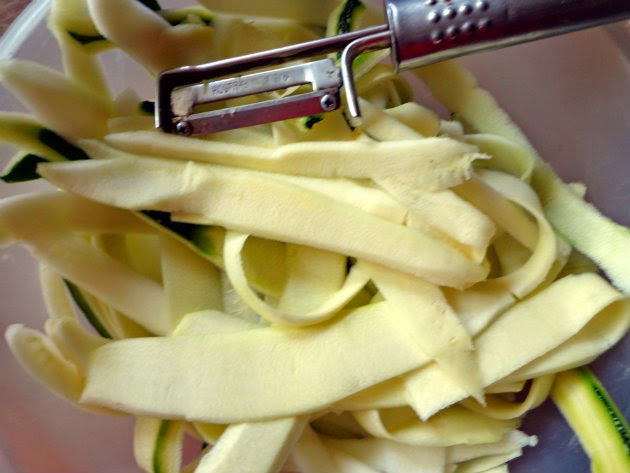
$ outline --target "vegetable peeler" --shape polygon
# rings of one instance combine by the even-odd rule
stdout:
[[[392,65],[398,72],[469,54],[513,45],[622,20],[630,17],[630,0],[384,0],[386,24],[302,43],[205,64],[180,67],[162,72],[158,79],[156,117],[156,126],[166,132],[184,135],[203,135],[221,131],[333,111],[341,106],[340,88],[344,87],[346,116],[352,127],[360,124],[361,114],[353,77],[352,62],[362,52],[390,48]],[[268,92],[288,90],[295,87],[297,93],[281,95],[270,99],[210,110],[205,110],[226,100],[242,98]],[[334,52],[340,53],[338,62],[329,57],[313,59]]]

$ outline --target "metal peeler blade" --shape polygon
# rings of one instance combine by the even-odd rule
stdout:
[[[172,91],[170,105],[175,117],[186,117],[176,123],[176,133],[190,135],[207,134],[225,130],[331,111],[337,109],[340,104],[339,91],[341,87],[341,78],[339,70],[331,58],[288,66],[277,69],[209,82],[207,81],[188,86],[180,87]],[[195,106],[250,96],[263,93],[283,90],[306,85],[310,90],[306,92],[240,105],[228,106],[218,110],[202,112],[195,112]]]

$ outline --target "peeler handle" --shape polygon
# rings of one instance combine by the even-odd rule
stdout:
[[[480,51],[493,49],[587,28],[630,17],[630,0],[386,0],[385,5],[391,37],[393,59],[398,69],[404,70]]]

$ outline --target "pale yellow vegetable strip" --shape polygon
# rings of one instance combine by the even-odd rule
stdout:
[[[204,63],[214,58],[212,45],[214,29],[201,24],[190,24],[173,27],[159,15],[135,0],[88,0],[90,13],[98,29],[102,34],[151,71],[156,74],[164,70],[179,66]]]
[[[446,300],[453,309],[468,332],[473,336],[478,334],[484,329],[502,312],[515,303],[516,299],[512,294],[507,284],[500,279],[492,279],[480,282],[469,288],[462,291],[450,288],[442,288]]]
[[[325,299],[321,300],[320,304],[305,311],[290,311],[281,307],[275,308],[264,301],[251,289],[244,270],[241,258],[241,252],[249,235],[228,231],[225,238],[224,253],[225,270],[232,283],[233,288],[250,308],[270,322],[281,324],[297,326],[310,325],[322,322],[332,317],[362,288],[367,284],[369,277],[357,267],[352,268],[345,282],[338,290],[329,293]]]
[[[275,174],[274,177],[313,191],[321,193],[350,205],[357,207],[363,211],[401,225],[409,221],[409,209],[395,200],[387,193],[380,189],[352,180],[343,178],[337,179],[284,175]]]
[[[467,399],[460,401],[462,405],[469,409],[495,419],[514,419],[523,416],[529,411],[537,407],[545,401],[549,395],[554,378],[554,375],[543,375],[533,379],[532,383],[524,400],[520,402],[511,402],[500,396],[486,396],[486,406],[479,405],[475,400]]]
[[[489,386],[485,388],[486,393],[490,394],[503,393],[516,393],[522,391],[525,387],[527,381],[523,381],[505,382],[501,381],[497,383]]]
[[[522,455],[522,449],[515,449],[513,451],[501,454],[487,456],[467,461],[458,465],[458,466],[454,473],[491,473],[497,471],[496,468],[500,472],[502,468],[506,467],[507,462],[519,457]]]
[[[622,337],[630,323],[630,301],[608,285],[603,279],[591,272],[561,279],[507,310],[479,336],[474,339],[484,386],[493,384],[579,334],[593,320],[601,328],[591,335],[596,341],[605,331],[613,334],[610,339],[596,345],[600,354]],[[435,363],[414,372],[406,377],[408,400],[420,417],[425,419],[447,406],[467,397],[466,393],[445,375]],[[580,355],[577,363],[582,361]]]
[[[573,368],[577,366],[589,364],[602,353],[608,350],[623,337],[628,330],[630,324],[622,310],[608,314],[607,320],[601,316],[594,319],[581,331],[540,358],[519,369],[505,379],[509,382],[524,380],[542,376]]]
[[[358,95],[372,105],[383,109],[398,106],[413,99],[413,91],[408,82],[404,79],[390,66],[383,64],[383,61],[389,58],[387,50],[381,50],[368,53],[368,57],[358,63],[355,67],[355,76],[356,88]],[[356,130],[363,131],[360,125]]]
[[[227,275],[223,271],[221,274],[221,286],[223,298],[223,309],[227,314],[257,325],[270,325],[269,323],[247,305],[240,296],[234,289]]]
[[[108,120],[108,129],[110,133],[120,133],[136,131],[152,131],[155,127],[155,119],[151,116],[143,116],[134,115],[130,116],[115,117]]]
[[[243,16],[265,16],[277,18],[283,18],[301,23],[323,26],[327,25],[329,13],[339,4],[338,0],[326,0],[317,3],[307,2],[297,2],[294,0],[284,0],[265,3],[254,1],[235,2],[231,0],[200,0],[199,3],[212,10],[222,11]]]
[[[539,232],[535,222],[528,216],[527,211],[487,183],[475,173],[470,179],[455,188],[454,191],[489,216],[499,227],[508,232],[520,243],[530,251],[534,251],[538,242]],[[525,199],[535,206],[535,197],[530,188]]]
[[[76,232],[92,234],[105,234],[117,233],[140,237],[151,238],[155,232],[154,228],[147,224],[132,212],[105,205],[64,192],[50,192],[44,195],[34,197],[34,201],[40,200],[53,208],[58,220],[62,220],[66,226]]]
[[[81,375],[84,375],[90,354],[94,350],[108,343],[108,339],[96,335],[86,330],[75,318],[64,318],[62,319],[48,319],[45,325],[46,332],[57,348],[63,355],[67,359],[73,363]]]
[[[43,193],[31,195],[20,196],[4,200],[0,206],[0,233],[6,228],[6,241],[18,242],[27,246],[38,259],[60,275],[92,293],[154,332],[163,334],[168,331],[166,308],[164,293],[161,286],[139,274],[93,247],[80,236],[74,234],[72,225],[64,217],[66,209],[62,205],[68,201],[64,198],[57,198],[56,193]]]
[[[565,237],[570,244],[596,262],[606,273],[614,285],[630,296],[630,229],[620,225],[606,218],[592,205],[584,201],[568,187],[557,178],[548,167],[541,165],[535,174],[532,183],[537,191],[543,203],[546,214],[559,233]]]
[[[217,424],[199,423],[197,422],[193,424],[196,432],[200,435],[204,442],[208,443],[209,445],[213,445],[217,443],[220,437],[224,432],[228,426],[221,424]]]
[[[105,39],[87,44],[82,44],[70,35],[72,34],[87,37],[99,37],[100,33],[91,19],[86,0],[53,0],[48,18],[48,27],[55,37],[60,50],[64,70],[66,75],[103,97],[110,97],[109,86],[103,72],[103,68],[97,54],[111,47],[111,43]]]
[[[422,135],[427,137],[432,136],[437,136],[440,129],[440,120],[436,113],[428,108],[414,102],[407,102],[396,107],[386,109],[385,112]]]
[[[39,133],[44,127],[41,123],[29,115],[15,112],[0,112],[0,142],[6,143],[45,158],[52,161],[64,160],[66,158],[42,143],[39,138]],[[17,157],[21,158],[24,153],[20,152]]]
[[[298,441],[297,441],[291,454],[291,459],[297,466],[301,473],[342,473],[334,462],[328,450],[317,433],[308,425],[307,425]]]
[[[496,455],[506,453],[529,446],[530,447],[536,446],[538,442],[537,437],[528,435],[518,430],[513,430],[506,435],[501,441],[486,444],[472,445],[468,445],[464,444],[452,446],[447,449],[447,463],[459,463],[483,456]]]
[[[346,276],[347,258],[342,255],[300,245],[287,245],[287,281],[281,298],[278,302],[278,309],[295,313],[307,313],[319,307],[327,301],[331,295],[342,287]]]
[[[263,326],[223,312],[215,310],[206,310],[202,311],[189,313],[184,316],[171,335],[176,336],[229,333],[260,328]]]
[[[507,218],[515,217],[516,222],[520,219],[520,210],[525,209],[534,217],[538,225],[538,236],[533,240],[532,255],[523,266],[511,273],[500,277],[502,281],[514,295],[521,298],[535,289],[546,279],[556,260],[563,255],[568,256],[569,248],[558,239],[542,211],[536,196],[527,185],[518,179],[510,175],[494,171],[479,171],[479,178],[474,177],[460,187],[459,191],[464,195],[474,200],[476,204],[493,216],[493,209],[500,208],[502,199],[510,200],[505,207]],[[529,234],[529,225],[524,225],[524,231],[521,235],[518,229],[510,225],[505,225],[504,229],[523,241],[528,241],[532,238]],[[501,196],[499,200],[490,198],[494,190]],[[512,208],[509,203],[517,204],[520,209]],[[482,189],[489,186],[491,190]],[[473,192],[477,194],[472,197]]]
[[[84,0],[54,0],[48,19],[48,25],[62,27],[68,30],[87,36],[94,35],[98,35],[99,33],[90,16],[87,4]]]
[[[379,471],[374,469],[352,456],[340,450],[330,448],[328,450],[339,470],[345,473],[380,473]]]
[[[162,283],[162,270],[160,240],[164,229],[159,227],[157,223],[154,228],[159,228],[158,234],[140,234],[128,233],[124,235],[123,250],[127,256],[122,260],[139,273],[158,283]],[[105,251],[109,253],[112,250],[106,246]],[[151,222],[147,217],[146,222]]]
[[[242,250],[243,267],[248,280],[254,288],[264,294],[276,299],[280,298],[285,287],[287,278],[286,261],[286,244],[281,242],[255,237],[249,237]],[[225,236],[227,232],[222,228],[223,240],[221,243],[221,252],[223,253]],[[226,266],[222,260],[221,267]]]
[[[424,136],[414,129],[398,120],[390,115],[384,110],[377,107],[366,100],[361,99],[360,104],[362,117],[361,130],[372,138],[378,141],[413,140],[417,143]]]
[[[273,138],[273,146],[283,146],[292,143],[303,141],[329,141],[337,139],[339,141],[346,141],[352,138],[352,132],[345,123],[340,120],[338,114],[331,113],[326,119],[315,124],[308,129],[303,122],[309,118],[276,122],[271,124],[271,134]],[[248,143],[255,145],[257,143]]]
[[[505,275],[512,273],[526,264],[532,253],[509,234],[509,233],[505,232],[494,239],[492,247],[498,263],[498,270],[500,267],[500,274]]]
[[[428,361],[418,353],[413,343],[392,319],[384,304],[374,304],[354,310],[334,323],[304,328],[264,328],[228,334],[131,339],[113,342],[95,351],[92,356],[82,400],[89,404],[115,405],[126,411],[215,423],[228,423],[258,420],[314,412],[367,387],[406,372]],[[126,389],[117,389],[117,380],[125,383]],[[389,353],[385,359],[381,353]]]
[[[472,338],[447,302],[439,288],[419,278],[371,263],[363,262],[364,269],[392,309],[392,317],[396,319],[403,330],[409,330],[410,335],[415,338],[419,349],[435,361],[451,379],[479,401],[483,402],[482,384],[479,369],[476,362]]]
[[[476,261],[481,261],[484,257],[487,247],[495,229],[494,225],[486,216],[471,205],[448,190],[437,192],[428,192],[414,184],[405,176],[396,175],[373,176],[375,183],[386,191],[392,197],[409,209],[407,224],[413,228],[430,228],[445,236],[453,246],[460,247]],[[360,103],[363,115],[363,128],[368,135],[380,141],[388,141],[409,139],[417,143],[422,136],[416,130],[394,118],[384,111],[364,100]],[[411,104],[405,104],[407,109],[417,109]],[[435,118],[438,127],[440,121]]]
[[[291,355],[291,330],[263,329],[232,335],[216,346],[211,337],[188,337],[184,340],[158,339],[132,340],[113,343],[95,351],[84,401],[112,405],[128,410],[180,416],[212,422],[222,422],[312,411],[393,376],[391,364],[409,366],[409,358],[418,356],[415,349],[405,345],[404,341],[387,333],[387,324],[394,322],[378,311],[378,305],[361,310],[321,332],[316,328],[300,329],[299,354]],[[477,350],[485,384],[492,384],[526,363],[553,348],[579,330],[592,317],[614,316],[611,323],[627,328],[630,319],[628,302],[596,275],[587,274],[565,278],[506,312],[477,339]],[[434,365],[429,365],[406,379],[412,405],[425,418],[442,408],[466,397],[465,393]],[[180,358],[195,361],[190,369],[215,372],[216,379],[194,379],[195,390],[187,388],[186,375],[176,370],[167,374],[165,368]],[[238,401],[238,396],[257,388],[251,385],[257,379],[264,383],[267,396]],[[340,356],[346,363],[324,356],[320,346],[341,347],[349,351]],[[225,396],[199,406],[199,392],[221,392]],[[125,378],[129,388],[123,392],[112,387],[112,379]],[[326,372],[327,383],[313,383],[312,372]],[[361,330],[361,339],[371,341],[370,351],[356,339],[353,330]],[[522,336],[532,324],[541,328],[535,337]],[[264,359],[264,353],[281,355],[283,362]],[[304,360],[305,366],[286,365],[290,359]],[[386,364],[380,355],[382,349],[391,354]],[[169,396],[161,395],[163,389],[169,389]],[[269,384],[270,375],[279,381]],[[259,352],[264,346],[273,352]],[[197,353],[199,349],[205,354],[203,360]],[[556,314],[552,318],[546,317],[549,312]],[[326,363],[324,367],[313,363]]]
[[[418,77],[426,83],[437,100],[441,102],[447,109],[475,127],[480,133],[493,133],[507,138],[524,149],[536,153],[527,139],[510,118],[498,105],[490,93],[480,87],[472,74],[454,61],[446,61],[417,69],[413,71]]]
[[[397,377],[368,388],[350,396],[334,404],[333,407],[336,409],[353,411],[354,410],[383,409],[381,408],[399,407],[407,405],[406,393],[404,379],[401,377]]]
[[[107,132],[107,121],[110,117],[112,112],[112,103],[85,87],[57,72],[44,66],[28,61],[15,59],[0,64],[0,82],[18,98],[40,121],[66,138],[73,140],[81,138],[96,138],[104,136]]]
[[[472,161],[487,158],[473,146],[444,137],[434,137],[421,140],[404,140],[380,142],[368,141],[324,141],[291,143],[274,149],[224,142],[208,142],[204,140],[156,132],[140,132],[117,133],[106,137],[106,143],[116,148],[143,156],[149,155],[177,160],[188,160],[239,167],[268,172],[331,178],[337,177],[383,179],[397,176],[399,181],[427,190],[444,189],[460,183],[469,176]]]
[[[443,473],[445,466],[445,449],[438,447],[419,447],[384,439],[367,438],[363,439],[331,439],[324,439],[324,444],[331,450],[341,451],[380,472],[411,473]]]
[[[154,418],[137,417],[134,432],[134,456],[137,464],[147,473],[180,473],[180,469],[183,453],[184,423],[179,421],[166,420]]]
[[[463,139],[468,143],[479,147],[480,151],[491,156],[490,160],[478,163],[482,167],[487,167],[503,171],[513,175],[526,182],[529,182],[535,166],[536,158],[529,148],[524,148],[502,136],[489,133],[468,134]]]
[[[496,231],[496,226],[486,215],[451,190],[428,192],[400,182],[395,179],[378,179],[377,184],[399,203],[408,208],[407,225],[412,228],[435,232],[436,236],[443,238],[453,246],[459,248],[474,260],[480,262],[484,258],[489,244]]]
[[[350,412],[340,412],[331,408],[316,413],[311,416],[313,429],[321,435],[338,438],[359,438],[364,437],[368,434],[356,421]]]
[[[138,158],[133,161],[125,159],[95,160],[67,163],[49,163],[38,168],[50,181],[73,192],[98,201],[133,210],[148,209],[175,212],[173,219],[184,214],[195,216],[194,223],[223,226],[237,231],[275,240],[301,244],[372,261],[421,276],[437,284],[458,287],[467,286],[484,278],[487,269],[471,261],[455,249],[417,230],[411,230],[365,213],[320,194],[274,179],[272,175],[205,164]]]
[[[49,268],[44,265],[40,265],[39,270],[39,276],[41,291],[47,314],[50,319],[76,318],[76,314],[66,286],[62,278]]]
[[[70,36],[69,31],[61,25],[57,25],[53,22],[49,21],[50,29],[56,39],[61,51],[63,65],[66,76],[92,91],[100,97],[111,97],[111,93],[99,57],[88,50],[88,46],[78,43],[75,39]],[[110,44],[106,41],[96,47],[102,49],[110,48]],[[56,1],[53,4],[52,12],[60,2]],[[78,31],[72,31],[72,33],[78,33]]]
[[[74,365],[63,358],[49,338],[39,332],[19,324],[9,325],[5,333],[6,341],[13,355],[28,374],[56,394],[69,401],[76,404],[83,389],[84,381]]]
[[[107,303],[101,300],[84,289],[79,288],[86,302],[89,306],[96,314],[110,335],[115,339],[119,339],[145,336],[149,336],[153,333],[143,327],[124,314],[117,310]]]
[[[484,471],[479,473],[510,473],[509,467],[507,463],[505,463],[500,465]]]
[[[160,237],[162,276],[165,295],[171,319],[170,324],[171,331],[177,326],[182,317],[189,313],[209,309],[222,309],[222,295],[220,289],[220,276],[217,268],[210,262],[176,239],[165,234]]]
[[[376,438],[387,439],[405,444],[429,447],[447,447],[460,444],[479,444],[499,441],[509,432],[518,426],[519,420],[502,420],[492,419],[481,414],[475,413],[460,406],[456,405],[440,411],[426,421],[419,419],[413,410],[408,407],[378,410],[357,411],[353,413],[354,417],[364,429]]]
[[[580,251],[593,259],[606,273],[615,285],[626,293],[630,295],[630,229],[617,224],[601,214],[595,207],[584,201],[556,176],[552,169],[541,159],[521,131],[487,91],[480,88],[472,75],[454,62],[444,62],[417,70],[419,77],[425,81],[436,97],[440,101],[451,111],[461,116],[479,131],[504,136],[537,158],[532,175],[532,184],[541,199],[544,210],[554,227],[574,246]]]
[[[268,50],[283,46],[299,43],[319,38],[321,36],[307,26],[276,19],[256,18],[244,18],[218,13],[213,9],[212,17],[213,41],[209,43],[214,59],[236,57],[255,52]],[[296,87],[292,87],[288,89],[264,94],[269,98],[287,94],[293,92]],[[227,101],[227,105],[234,103],[242,104],[243,100],[236,99]],[[253,97],[245,97],[249,101],[256,99]],[[196,45],[192,45],[193,49],[199,49]]]
[[[153,460],[157,436],[162,423],[161,419],[145,417],[137,417],[135,423],[134,429],[133,450],[135,462],[144,472],[153,473]]]
[[[232,424],[224,431],[219,440],[203,457],[196,468],[194,473],[232,473],[236,472],[259,473],[274,473],[279,471],[289,455],[294,444],[301,434],[307,422],[307,417],[294,417],[292,418],[283,418],[257,422]]]

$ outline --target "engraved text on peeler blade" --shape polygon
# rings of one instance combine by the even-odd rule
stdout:
[[[330,58],[317,61],[282,67],[277,69],[249,74],[238,77],[208,81],[179,88],[172,93],[171,102],[173,111],[176,116],[185,116],[191,114],[195,105],[208,103],[262,93],[276,91],[307,84],[311,84],[313,90],[341,88],[340,73]]]

